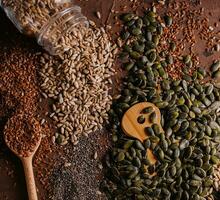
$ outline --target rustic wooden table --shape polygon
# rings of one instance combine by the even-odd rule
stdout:
[[[0,94],[0,200],[23,200],[27,199],[27,197],[24,178],[20,162],[7,149],[4,144],[2,137],[3,128],[6,121],[8,117],[1,117],[5,115],[3,115],[1,109],[2,108],[1,104],[2,94]],[[22,48],[27,46],[31,49],[37,52],[39,51],[39,47],[37,45],[33,40],[21,35],[15,28],[2,11],[0,11],[0,25],[1,29],[0,36],[0,52],[7,52],[12,47],[18,43]],[[109,12],[113,4],[113,0],[77,0],[76,3],[82,6],[83,11],[88,18],[96,21],[98,25],[105,25],[106,21],[114,27],[112,30],[114,37],[119,27],[115,23],[112,16],[109,17]],[[210,20],[210,24],[214,24],[214,22],[218,22],[220,26],[220,0],[202,0],[202,6],[206,9],[206,13]],[[215,59],[220,57],[220,52],[216,53],[208,57],[204,56],[204,47],[202,43],[197,43],[196,46],[203,67],[209,66],[211,62]],[[97,136],[100,140],[95,143],[103,143],[103,147],[102,151],[104,155],[108,145],[106,141],[108,138],[107,134],[101,136],[100,138],[96,135],[92,136],[93,140],[95,140]],[[114,10],[119,11],[122,5],[131,5],[131,0],[115,0]],[[42,197],[46,197],[45,191],[40,184],[39,180],[37,180],[37,184],[39,189],[39,193],[40,199],[45,199]],[[90,143],[88,146],[88,151],[99,151],[100,147],[96,145]],[[136,8],[142,10],[143,6],[147,2],[151,1],[143,0],[139,2],[140,6]],[[97,11],[100,11],[102,15],[102,19],[98,20],[94,13]],[[91,199],[89,195],[85,193],[85,197],[80,196],[78,199],[83,200]],[[91,158],[91,154],[85,152],[86,156],[85,160]],[[81,146],[82,151],[77,151],[82,153],[87,147],[84,145]],[[0,61],[0,70],[2,65],[5,64]],[[97,188],[92,188],[94,193]],[[68,200],[70,199],[60,198],[64,200]],[[94,197],[94,199],[99,199],[98,197]],[[10,170],[11,174],[7,174]],[[220,30],[220,27],[217,28]],[[98,173],[95,175],[99,175]]]

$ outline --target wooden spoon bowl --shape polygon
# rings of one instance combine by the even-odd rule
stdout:
[[[31,150],[23,154],[22,154],[12,147],[15,147],[11,145],[11,142],[7,136],[7,134],[5,134],[4,137],[5,142],[8,147],[22,162],[22,163],[24,170],[27,188],[27,189],[29,200],[38,200],[36,187],[34,175],[32,161],[33,163],[33,158],[39,147],[40,146],[42,137],[41,136],[37,137],[38,141],[34,143],[35,145],[36,146],[31,146]],[[12,126],[13,126],[12,122],[14,122],[13,120],[17,119],[17,116],[13,116],[6,124],[4,132],[7,133],[8,129],[13,130]],[[39,125],[38,122],[34,119],[35,124],[37,122],[37,126]],[[16,134],[16,133],[17,132],[13,133]]]
[[[165,133],[161,125],[161,114],[159,108],[154,105],[154,104],[147,102],[144,102],[136,104],[127,110],[122,119],[121,126],[124,133],[130,137],[136,138],[142,142],[148,138],[149,136],[150,135],[146,134],[145,129],[146,127],[150,127],[154,124],[156,124],[159,126],[160,130],[161,133]],[[153,164],[157,161],[151,150],[147,149],[147,155],[149,159],[149,161]],[[152,113],[154,113],[154,121],[153,123],[150,119],[150,115],[151,117]]]

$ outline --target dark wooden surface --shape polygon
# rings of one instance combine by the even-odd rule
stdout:
[[[23,200],[27,199],[25,185],[25,183],[20,161],[8,151],[3,143],[1,142],[2,138],[2,133],[4,124],[7,119],[1,119],[0,124],[0,200]],[[19,33],[18,32],[2,11],[0,11],[0,25],[1,29],[0,34],[0,52],[8,51],[12,47],[17,43],[21,44],[21,48],[29,48],[33,51],[39,52],[39,48],[34,40],[27,38]],[[100,25],[105,25],[109,15],[109,12],[112,6],[112,0],[91,0],[87,1],[81,0],[82,1],[77,0],[76,3],[82,6],[83,11],[88,18],[96,21]],[[213,24],[214,22],[218,22],[220,27],[220,0],[202,0],[202,6],[206,8],[206,13],[210,20],[210,24]],[[203,67],[208,67],[213,60],[219,57],[220,59],[220,53],[216,53],[208,58],[203,55],[204,47],[203,43],[199,41],[196,45],[201,62]],[[120,10],[121,5],[130,5],[130,0],[115,0],[115,10]],[[113,17],[109,17],[109,22],[114,28],[111,30],[115,33],[120,27],[114,23]],[[39,183],[39,180],[36,181],[39,187],[40,199],[44,199],[42,197],[46,195],[44,190]],[[102,20],[97,20],[94,14],[97,10],[101,12],[102,16]],[[144,1],[140,1],[142,7],[138,7],[141,11],[143,9],[143,5],[146,1],[142,0]],[[6,174],[7,168],[11,171],[13,176]],[[0,65],[4,64],[0,59]],[[107,134],[103,137],[107,138]],[[93,152],[97,147],[94,147]],[[90,198],[86,197],[85,200]],[[68,200],[67,198],[62,200]]]

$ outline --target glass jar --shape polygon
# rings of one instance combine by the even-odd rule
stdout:
[[[0,5],[4,10],[7,15],[17,28],[20,32],[32,37],[36,38],[39,45],[43,46],[50,54],[54,55],[64,51],[68,50],[68,48],[65,44],[65,39],[68,34],[75,29],[79,29],[83,27],[88,28],[89,24],[87,19],[81,12],[81,7],[74,5],[72,0],[14,0],[0,0]]]

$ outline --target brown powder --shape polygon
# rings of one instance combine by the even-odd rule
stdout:
[[[5,127],[5,131],[4,132],[5,136],[5,140],[10,149],[17,153],[23,157],[27,157],[31,155],[35,150],[41,138],[41,128],[40,124],[33,116],[25,114],[21,112],[20,113],[16,113],[13,117],[9,119]]]

